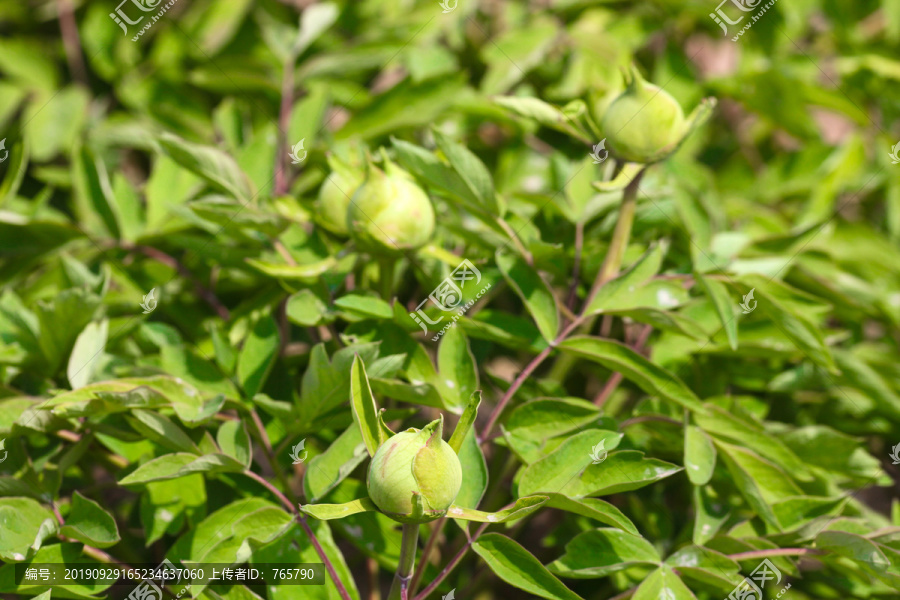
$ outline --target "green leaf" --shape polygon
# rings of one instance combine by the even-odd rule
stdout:
[[[710,439],[702,430],[695,426],[689,424],[685,429],[684,454],[684,462],[687,475],[693,485],[705,485],[712,477],[716,461],[716,452],[715,447]]]
[[[454,504],[447,510],[447,516],[453,518],[479,522],[500,523],[514,521],[525,517],[537,511],[548,500],[547,496],[537,495],[519,498],[511,508],[491,513],[462,507]]]
[[[780,531],[782,527],[771,508],[773,502],[793,496],[803,495],[801,490],[796,485],[779,467],[747,449],[717,441],[722,456],[735,484],[744,496],[748,503],[762,519]]]
[[[57,530],[57,523],[52,512],[33,499],[27,498],[0,498],[0,530],[3,534],[0,538],[0,558],[9,562],[21,562],[30,557],[34,552],[41,548],[43,541],[55,534]]]
[[[598,363],[613,371],[618,372],[649,394],[656,395],[674,402],[692,411],[703,412],[705,407],[687,386],[673,374],[648,360],[627,346],[616,341],[584,336],[575,336],[564,341],[558,346],[561,350],[570,352]]]
[[[499,96],[492,98],[493,102],[509,110],[522,117],[534,120],[542,125],[552,128],[577,138],[585,136],[571,122],[566,116],[561,109],[538,98],[530,97]]]
[[[109,321],[105,319],[101,321],[89,323],[77,337],[69,358],[67,369],[67,375],[70,385],[73,390],[87,385],[90,381],[100,362],[95,360],[104,350],[107,342]]]
[[[169,418],[157,412],[138,409],[134,409],[125,418],[133,428],[147,438],[167,448],[177,451],[200,454],[199,449],[181,427],[172,422]]]
[[[639,305],[635,304],[620,304],[623,298],[633,297],[635,290],[640,288],[659,272],[667,249],[667,244],[658,243],[651,246],[638,260],[633,266],[624,273],[603,285],[592,299],[585,311],[585,315],[592,315],[601,313],[609,307],[628,308]]]
[[[440,391],[443,398],[448,406],[458,409],[464,406],[478,386],[478,371],[466,336],[461,327],[451,327],[444,335],[439,345],[437,358],[439,374],[439,381],[442,385]]]
[[[436,144],[449,161],[451,167],[456,173],[479,205],[484,207],[490,214],[500,216],[501,211],[495,196],[493,181],[490,173],[480,159],[464,146],[454,142],[445,134],[438,129],[432,129]]]
[[[550,493],[547,506],[587,517],[618,528],[633,535],[639,535],[637,528],[630,519],[623,514],[620,510],[610,503],[600,499],[590,498],[573,499],[561,494]]]
[[[818,534],[815,541],[816,547],[824,550],[828,550],[861,563],[871,570],[878,572],[885,572],[891,564],[880,545],[860,535],[841,531],[825,531]]]
[[[638,489],[679,472],[682,468],[661,460],[644,458],[643,453],[638,451],[623,450],[611,453],[605,461],[597,465],[591,464],[577,477],[565,485],[559,492],[572,498],[606,495]]]
[[[566,553],[548,565],[548,569],[558,576],[583,579],[604,577],[613,572],[639,565],[660,563],[661,559],[656,549],[643,537],[612,528],[598,528],[581,533],[566,544]]]
[[[380,298],[358,294],[348,294],[335,300],[334,305],[352,314],[358,315],[364,318],[390,319],[394,316],[390,305]]]
[[[724,593],[729,593],[741,582],[740,565],[722,553],[706,548],[698,546],[686,546],[666,558],[665,563],[678,571],[681,577],[700,582],[707,585],[719,588]]]
[[[94,547],[105,548],[116,544],[120,539],[118,529],[114,518],[96,502],[83,496],[77,490],[72,497],[72,506],[64,525],[60,530],[61,534],[78,540]]]
[[[489,480],[489,474],[486,462],[480,446],[477,441],[474,430],[470,429],[461,446],[457,451],[464,476],[460,490],[454,502],[455,506],[466,509],[474,509],[479,506],[486,490]]]
[[[582,598],[570,590],[542,565],[537,559],[518,543],[507,537],[496,533],[490,533],[481,536],[472,546],[474,551],[486,562],[493,572],[505,582],[530,594],[553,600],[578,600]]]
[[[216,440],[223,453],[235,459],[245,467],[249,468],[252,461],[252,449],[250,443],[250,439],[243,421],[239,420],[231,420],[223,423],[217,431]]]
[[[716,495],[712,487],[708,486],[694,486],[693,491],[693,503],[695,518],[692,539],[695,544],[701,545],[705,544],[715,536],[731,514],[726,500]]]
[[[280,344],[278,327],[273,317],[269,315],[265,315],[256,320],[252,329],[246,339],[238,357],[237,368],[237,376],[243,388],[246,397],[251,398],[261,390],[276,360]]]
[[[307,504],[300,507],[301,511],[319,520],[325,520],[338,519],[362,512],[376,511],[378,510],[374,503],[368,498],[362,498],[351,502],[339,504]]]
[[[472,392],[465,409],[456,426],[447,444],[459,454],[463,441],[466,437],[471,429],[477,417],[477,413],[482,399],[482,395],[480,390]]]
[[[641,583],[631,600],[696,600],[696,597],[674,572],[666,566],[655,571]]]
[[[518,255],[510,253],[505,254],[498,252],[496,256],[497,264],[506,280],[522,300],[535,322],[543,337],[549,342],[554,341],[558,332],[559,324],[559,314],[555,298],[551,290],[539,274]]]
[[[187,141],[171,133],[165,132],[159,136],[159,143],[168,156],[180,165],[204,179],[217,189],[229,194],[242,203],[249,202],[254,194],[248,178],[241,170],[233,158],[215,147],[202,145]]]
[[[139,485],[149,482],[181,478],[194,473],[202,472],[207,473],[228,472],[239,473],[245,470],[243,464],[225,454],[210,454],[199,457],[193,454],[185,453],[172,453],[155,458],[142,465],[124,478],[119,481],[119,485]]]
[[[583,431],[565,440],[558,448],[542,459],[532,464],[525,469],[519,481],[519,494],[526,495],[541,492],[569,494],[565,491],[577,487],[577,478],[585,475],[588,470],[601,466],[606,459],[608,451],[614,449],[622,438],[622,433],[595,429]]]
[[[370,457],[374,455],[380,445],[387,439],[379,424],[376,411],[376,404],[368,380],[364,364],[359,355],[355,355],[351,369],[350,381],[351,407],[354,421],[358,426]]]
[[[81,219],[94,233],[106,235],[115,238],[120,238],[118,207],[114,199],[112,188],[105,165],[87,146],[78,148],[74,153],[71,169],[75,193],[76,206]]]
[[[306,327],[315,326],[322,323],[323,319],[327,313],[327,308],[324,302],[309,289],[303,289],[288,298],[285,311],[289,321],[297,325]]]
[[[530,464],[544,457],[547,453],[544,449],[553,438],[587,426],[600,418],[600,410],[593,404],[584,400],[572,398],[558,399],[537,399],[519,406],[514,409],[505,423],[501,426],[505,439],[512,449],[526,464]]]
[[[695,271],[694,277],[706,294],[713,306],[725,331],[727,339],[732,350],[738,350],[738,321],[735,314],[735,303],[728,291],[727,286],[710,276],[704,276]]]
[[[362,439],[359,427],[354,422],[330,445],[326,451],[312,458],[309,462],[303,481],[305,495],[312,504],[324,497],[342,481],[360,464],[368,457],[367,449]]]

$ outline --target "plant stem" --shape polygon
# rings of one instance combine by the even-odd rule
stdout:
[[[409,590],[415,564],[415,561],[419,531],[419,524],[413,523],[405,523],[402,528],[402,543],[400,557],[397,571],[388,596],[388,600],[409,600]]]
[[[325,553],[321,545],[318,541],[314,533],[306,521],[306,517],[302,515],[298,515],[297,520],[306,533],[320,558],[324,564],[331,578],[343,600],[352,600],[347,590],[337,574],[332,563]]]
[[[297,514],[298,510],[295,506],[286,496],[263,477],[248,469],[243,472],[243,474],[253,479],[265,487],[279,499],[290,514]]]
[[[446,517],[443,517],[434,523],[431,532],[424,548],[422,556],[418,567],[415,571],[413,578],[410,585],[410,594],[415,595],[417,589],[426,568],[432,552],[437,544],[444,527],[448,521]]]
[[[539,353],[523,370],[510,386],[493,411],[481,435],[481,444],[485,443],[498,418],[514,394],[531,374],[568,335],[586,321],[586,312],[592,300],[602,286],[618,274],[629,240],[634,218],[638,186],[646,167],[636,174],[624,191],[619,216],[607,254],[590,292],[585,300],[581,314],[564,329],[551,344]]]
[[[381,296],[386,302],[390,303],[393,291],[393,279],[395,259],[391,257],[378,257],[379,273],[379,281]]]
[[[574,258],[572,280],[566,304],[569,309],[574,311],[575,304],[577,297],[578,284],[580,277],[580,267],[583,245],[584,221],[580,221],[576,224],[575,237]]]
[[[456,566],[461,560],[471,546],[478,538],[488,526],[491,523],[485,523],[473,534],[440,573],[422,592],[415,596],[414,600],[425,600],[432,591],[434,591],[446,577]]]
[[[286,135],[290,122],[291,112],[293,104],[294,78],[294,72],[297,55],[293,50],[289,56],[283,68],[283,72],[277,138],[277,150],[275,160],[275,183],[273,191],[274,195],[281,195],[287,193],[289,186],[289,180],[286,172],[287,160],[284,150],[286,143]]]

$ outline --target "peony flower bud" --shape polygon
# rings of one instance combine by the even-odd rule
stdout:
[[[664,159],[676,149],[689,131],[689,124],[686,120],[681,106],[669,93],[643,79],[635,66],[625,73],[626,89],[602,112],[601,127],[608,140],[610,151],[619,158],[636,163],[652,163]]]
[[[362,183],[364,177],[362,172],[355,170],[335,159],[328,160],[333,169],[320,188],[316,206],[316,221],[322,226],[333,233],[343,236],[348,236],[347,221],[347,214],[351,199]]]
[[[421,523],[436,519],[444,515],[455,499],[460,490],[462,479],[461,465],[456,453],[451,446],[442,440],[442,417],[420,430],[412,428],[392,436],[379,447],[369,465],[367,483],[369,496],[380,511],[399,522],[408,523]]]
[[[347,225],[350,235],[361,249],[376,255],[396,254],[421,247],[429,241],[434,231],[435,219],[433,208],[429,197],[414,181],[410,175],[386,160],[386,172],[370,163],[365,181],[354,195],[347,214]]]

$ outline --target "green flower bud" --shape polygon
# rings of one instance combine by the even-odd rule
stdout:
[[[689,127],[680,104],[666,91],[645,81],[633,66],[625,75],[627,88],[604,110],[600,126],[607,138],[610,151],[619,158],[636,163],[652,163],[663,159],[675,150],[688,133]]]
[[[348,236],[347,221],[347,214],[351,199],[363,181],[363,175],[361,171],[356,171],[341,163],[335,161],[333,165],[334,169],[323,183],[319,191],[316,208],[316,219],[319,224],[333,233],[343,236]]]
[[[437,519],[445,514],[459,493],[462,477],[460,462],[453,448],[442,440],[442,418],[431,423],[421,430],[412,428],[391,437],[378,448],[369,465],[367,483],[369,496],[381,512],[398,521],[405,523],[420,523]]]
[[[434,231],[435,217],[431,201],[424,191],[417,185],[409,174],[387,161],[387,173],[370,163],[365,181],[354,195],[347,214],[347,225],[351,236],[360,249],[378,255],[394,255],[421,247],[429,241]]]

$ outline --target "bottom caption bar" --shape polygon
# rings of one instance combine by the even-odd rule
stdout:
[[[238,565],[223,563],[193,563],[189,561],[179,564],[166,560],[160,564],[140,564],[131,566],[105,565],[99,566],[95,563],[18,563],[15,567],[15,581],[17,585],[62,586],[138,586],[144,594],[133,597],[151,600],[162,597],[162,588],[194,588],[215,585],[324,585],[327,575],[323,563],[262,563]]]

